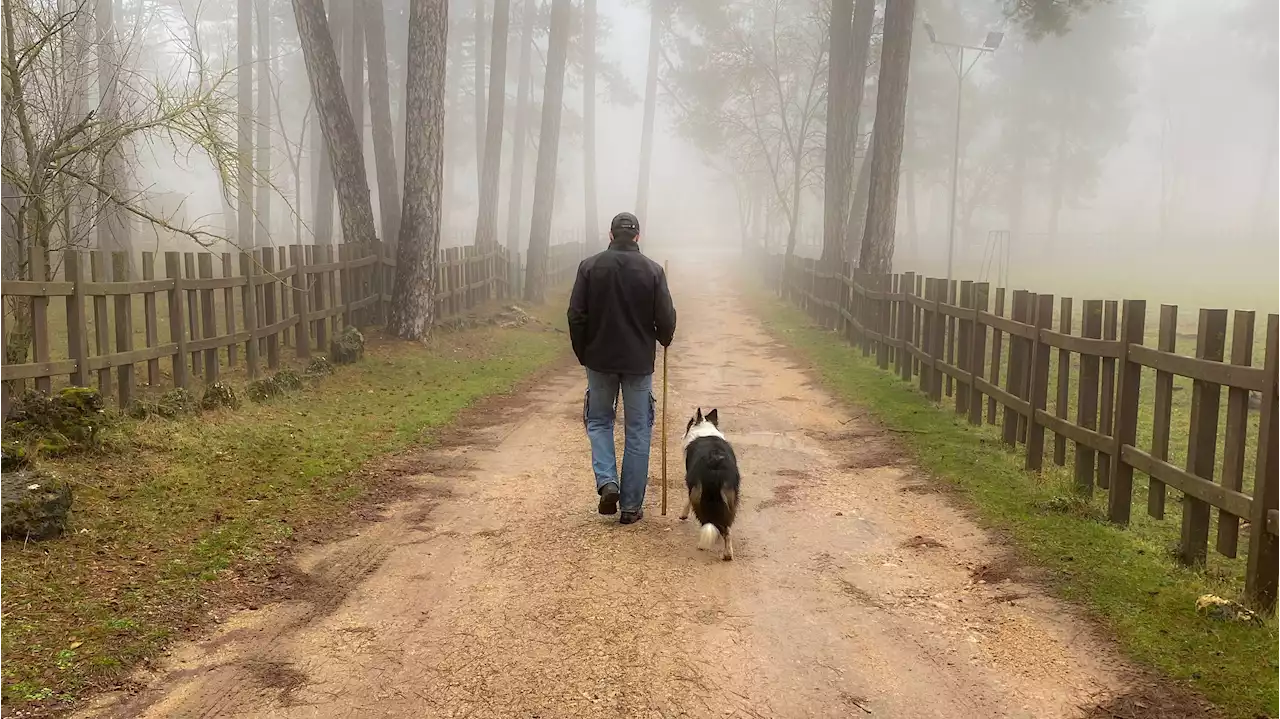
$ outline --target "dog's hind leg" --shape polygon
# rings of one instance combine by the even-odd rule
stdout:
[[[682,512],[679,518],[682,521],[687,519],[691,511],[692,507],[692,501],[690,498],[686,498],[686,503]]]
[[[733,558],[733,544],[731,534],[727,527],[723,533],[723,543],[724,543],[722,559],[725,561],[731,561]]]

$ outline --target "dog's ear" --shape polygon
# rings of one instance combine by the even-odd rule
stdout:
[[[712,425],[718,427],[718,409],[712,409],[705,417]]]
[[[696,411],[695,420],[695,424],[703,421],[704,417],[702,413],[700,406]]]

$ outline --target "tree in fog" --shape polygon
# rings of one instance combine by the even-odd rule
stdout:
[[[144,194],[127,190],[133,147],[160,145],[211,169],[234,186],[238,151],[232,138],[236,114],[228,75],[212,70],[195,34],[200,18],[188,17],[188,26],[174,28],[162,39],[166,69],[181,68],[177,73],[142,67],[143,49],[115,32],[106,6],[85,0],[70,6],[56,0],[14,0],[1,3],[3,31],[2,147],[4,279],[50,280],[60,251],[97,246],[105,250],[126,249],[117,233],[133,222],[171,232],[211,249],[227,241],[225,232],[154,211]],[[22,363],[28,355],[31,337],[29,297],[5,297],[6,363]],[[105,96],[96,111],[85,97],[94,84],[101,81]],[[28,262],[34,254],[44,269],[40,274]],[[135,39],[144,37],[145,23],[139,22]],[[83,61],[96,56],[101,64]]]
[[[365,169],[362,144],[343,85],[343,79],[322,0],[292,0],[297,27],[312,94],[315,100],[320,126],[324,136],[334,180],[344,241],[355,243],[373,241],[376,237],[370,195]]]
[[[666,10],[665,0],[650,0],[650,28],[647,73],[640,148],[639,175],[637,189],[636,214],[642,224],[646,221],[652,160],[653,138],[656,108],[659,67],[659,59],[662,37],[663,14]]]
[[[242,247],[253,248],[255,239],[255,221],[253,211],[254,172],[253,99],[253,22],[254,0],[238,0],[236,16],[236,58],[237,116],[238,179],[236,185],[238,189],[236,205],[237,221],[237,238]]]
[[[385,240],[393,240],[398,237],[401,211],[399,177],[391,112],[391,94],[389,76],[387,42],[383,0],[360,0],[360,13],[364,19],[364,33],[369,75],[369,99],[382,235]]]
[[[536,0],[522,0],[522,15],[516,103],[516,114],[513,135],[512,164],[510,175],[509,206],[506,229],[507,235],[506,245],[514,263],[520,247],[520,236],[523,212],[522,205],[524,182],[524,163],[526,139],[529,133],[528,120],[530,114],[529,99],[532,67],[533,38],[537,13]]]
[[[767,0],[758,6],[717,6],[683,18],[689,27],[673,40],[679,63],[669,71],[669,85],[676,96],[681,129],[705,150],[730,156],[738,172],[746,174],[764,173],[771,194],[768,206],[780,212],[786,224],[786,256],[793,255],[800,226],[802,200],[822,177],[829,20],[821,4],[802,0]]]
[[[406,340],[421,340],[429,334],[434,318],[436,262],[440,240],[445,106],[444,102],[448,23],[448,0],[411,0],[407,68],[407,92],[404,200],[388,329],[393,334]]]
[[[475,245],[487,251],[497,243],[497,223],[504,115],[506,101],[505,82],[510,0],[495,0],[492,33],[492,51],[489,67],[490,85],[488,95],[487,128],[481,174],[481,189],[479,197],[475,239]]]
[[[546,275],[555,189],[565,72],[567,60],[571,9],[570,0],[552,0],[550,32],[543,97],[542,116],[535,180],[525,288],[525,300],[539,303],[545,299]]]
[[[874,274],[887,274],[891,272],[895,239],[898,191],[904,131],[915,7],[915,0],[886,0],[886,6],[875,119],[872,138],[868,208],[859,260],[859,268]]]
[[[859,246],[850,235],[855,232],[852,227],[853,176],[855,155],[861,110],[865,91],[867,64],[875,12],[875,0],[858,0],[855,14],[853,0],[832,0],[830,52],[827,89],[824,173],[823,261],[828,264],[837,264],[853,255],[848,251]]]
[[[597,99],[595,82],[597,53],[596,44],[597,13],[595,0],[584,0],[582,41],[583,67],[583,149],[584,171],[583,180],[585,196],[584,201],[584,241],[589,252],[599,246],[599,239],[603,234],[599,225],[596,180],[596,165],[595,112]]]
[[[257,108],[253,121],[257,128],[255,141],[256,157],[254,167],[256,178],[256,192],[253,207],[255,218],[254,246],[271,246],[273,242],[271,235],[272,156],[272,114],[271,109],[272,95],[270,83],[271,63],[275,53],[271,31],[272,19],[271,0],[255,0],[254,18],[257,24],[257,56],[254,68],[257,92]]]
[[[485,86],[486,88],[486,37],[485,0],[473,0],[474,40],[473,66],[474,76],[474,105],[475,111],[474,122],[477,177],[477,190],[483,194],[483,169],[485,153],[485,143],[487,138],[486,125],[487,108]]]

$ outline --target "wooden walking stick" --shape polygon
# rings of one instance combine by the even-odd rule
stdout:
[[[663,350],[662,406],[661,410],[662,414],[661,433],[661,468],[662,482],[661,505],[661,516],[667,516],[667,490],[668,486],[667,473],[667,419],[668,369],[668,348],[664,345]],[[669,262],[664,262],[664,274],[669,269]]]

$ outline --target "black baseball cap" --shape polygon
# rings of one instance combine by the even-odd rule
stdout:
[[[634,236],[639,234],[640,227],[638,220],[633,214],[626,212],[621,212],[612,219],[610,227],[610,232],[616,235],[620,233],[625,233]]]

